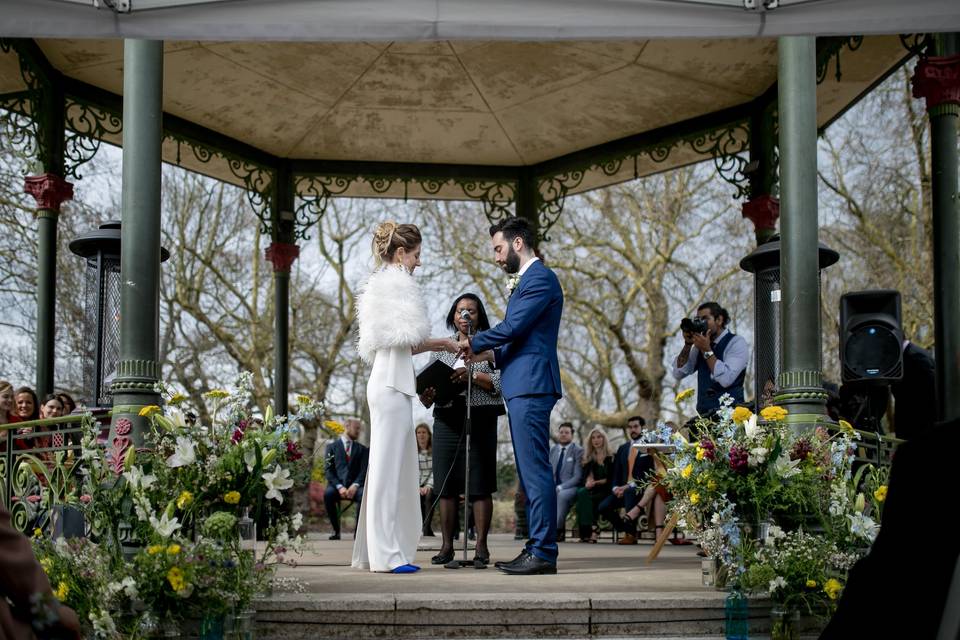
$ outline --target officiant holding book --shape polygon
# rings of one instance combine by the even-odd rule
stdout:
[[[468,368],[454,353],[434,352],[433,359],[449,366],[449,377],[453,383],[452,391],[449,386],[440,393],[433,387],[423,390],[419,397],[425,407],[434,407],[433,444],[433,466],[434,490],[439,497],[442,544],[440,551],[431,560],[433,564],[446,564],[455,557],[453,534],[457,527],[459,497],[463,494],[465,481],[466,438],[464,433]],[[487,564],[490,557],[487,542],[493,511],[492,495],[497,489],[496,453],[497,449],[497,417],[505,412],[500,387],[500,372],[493,369],[488,362],[477,362],[472,367],[470,473],[469,488],[477,537],[474,561]],[[447,327],[454,332],[452,340],[459,341],[466,338],[469,333],[489,329],[490,325],[481,300],[473,293],[465,293],[455,300],[446,318]]]

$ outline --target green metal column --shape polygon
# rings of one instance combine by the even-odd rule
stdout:
[[[931,140],[931,174],[934,276],[935,351],[938,406],[938,420],[948,420],[960,417],[960,303],[960,209],[958,202],[958,122],[960,107],[960,34],[935,34],[932,56],[922,58],[917,66],[913,80],[915,97],[925,97],[930,120]]]
[[[36,72],[42,78],[33,107],[37,110],[38,128],[38,159],[44,171],[43,175],[26,177],[24,190],[33,196],[37,203],[38,249],[36,344],[36,391],[41,398],[54,390],[56,293],[57,230],[60,209],[63,201],[73,198],[73,185],[64,180],[65,100],[61,85],[55,78],[46,77],[46,69],[38,68]],[[27,59],[21,58],[21,64],[28,64]]]
[[[275,325],[274,354],[274,414],[285,415],[288,411],[290,356],[289,333],[289,292],[290,270],[293,262],[299,255],[299,247],[293,242],[295,235],[294,217],[295,197],[295,187],[292,173],[288,165],[283,165],[277,170],[271,203],[273,241],[266,251],[266,258],[273,264],[274,270]]]
[[[135,444],[141,444],[147,420],[136,415],[141,407],[159,403],[158,382],[161,374],[158,360],[161,233],[161,174],[163,41],[124,40],[123,134],[120,327],[120,351],[116,377],[112,385],[114,399],[113,434],[132,438]]]
[[[779,38],[778,51],[779,63],[778,98],[780,125],[779,139],[781,154],[781,253],[780,257],[782,296],[781,344],[782,363],[777,401],[790,411],[789,421],[801,424],[811,424],[824,415],[826,395],[822,387],[818,259],[816,81],[816,58],[815,37],[791,36]]]
[[[520,171],[517,186],[517,194],[515,207],[516,215],[528,219],[539,240],[539,215],[540,197],[537,179],[530,170],[525,168]]]
[[[758,246],[768,241],[776,234],[780,208],[780,204],[777,197],[776,162],[776,141],[775,104],[763,104],[758,107],[751,117],[750,124],[750,144],[749,199],[742,207],[742,216],[753,222]]]

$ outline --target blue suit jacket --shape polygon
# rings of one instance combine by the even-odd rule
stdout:
[[[502,370],[502,394],[505,400],[524,395],[552,395],[558,398],[562,396],[560,374],[557,352],[557,343],[563,304],[563,294],[557,276],[538,259],[530,265],[520,280],[508,302],[505,319],[494,328],[476,333],[471,342],[472,349],[477,353],[493,349],[497,368]]]

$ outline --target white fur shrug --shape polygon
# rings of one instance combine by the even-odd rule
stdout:
[[[359,327],[357,348],[362,360],[372,364],[376,352],[381,349],[399,346],[414,346],[420,344],[430,336],[431,327],[419,285],[403,267],[389,265],[376,270],[361,288],[357,308],[357,314]]]

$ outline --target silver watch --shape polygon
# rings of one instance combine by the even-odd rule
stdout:
[[[704,358],[707,359],[708,359],[715,356],[714,352],[712,350],[704,353]]]

